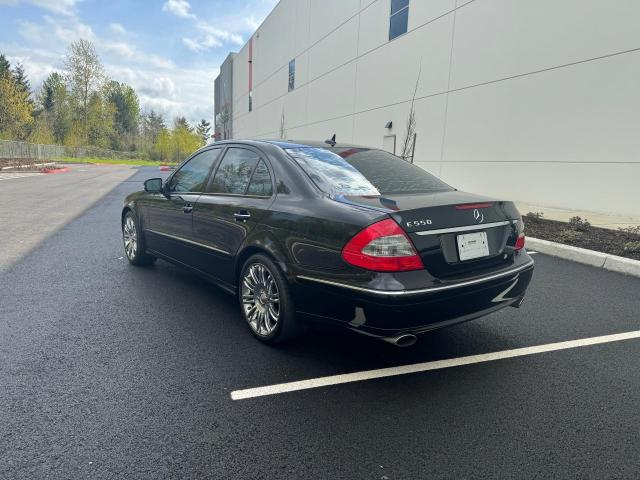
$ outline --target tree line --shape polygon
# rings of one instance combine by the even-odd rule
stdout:
[[[0,53],[0,139],[21,140],[45,144],[57,144],[72,147],[87,146],[120,151],[135,152],[144,158],[167,161],[179,161],[208,141],[211,129],[210,123],[203,119],[196,126],[191,126],[185,117],[176,117],[169,127],[163,115],[153,110],[142,113],[138,96],[134,88],[129,85],[108,78],[93,44],[89,41],[82,39],[70,44],[65,58],[63,71],[50,73],[36,92],[33,91],[23,65],[18,62],[13,67],[4,55]]]

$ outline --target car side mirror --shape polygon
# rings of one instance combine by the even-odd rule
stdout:
[[[149,193],[163,193],[163,182],[162,178],[153,178],[145,181],[144,184],[144,190]]]

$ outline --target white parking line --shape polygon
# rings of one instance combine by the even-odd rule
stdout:
[[[4,173],[0,173],[0,181],[3,180],[8,180],[18,178],[19,178],[42,175],[41,173],[33,172],[14,172],[16,173],[11,172],[8,172]]]
[[[350,373],[266,386],[241,390],[231,391],[232,400],[239,400],[335,385],[428,371],[505,359],[548,352],[575,348],[640,338],[640,330],[616,334],[561,342],[481,354],[444,360],[359,372]]]

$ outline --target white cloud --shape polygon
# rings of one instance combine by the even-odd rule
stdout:
[[[135,61],[138,66],[148,65],[160,69],[171,69],[175,68],[175,64],[169,59],[153,54],[148,54],[139,50],[132,44],[121,42],[113,42],[102,39],[96,39],[95,43],[98,52],[103,51],[117,55],[119,58],[123,58]]]
[[[261,24],[261,22],[252,15],[248,17],[243,18],[248,27],[253,31],[257,30]]]
[[[109,26],[110,30],[114,33],[118,34],[122,34],[126,33],[126,28],[125,30],[124,26],[119,23],[111,23]]]
[[[222,30],[202,20],[198,20],[196,24],[197,28],[205,34],[198,39],[192,38],[183,38],[183,41],[187,47],[194,51],[203,51],[223,46],[226,43],[231,43],[240,46],[244,45],[244,41],[241,35],[226,30]]]
[[[177,16],[185,18],[197,18],[190,11],[191,7],[189,3],[185,0],[169,0],[163,5],[162,10],[172,13]]]
[[[191,5],[185,0],[168,0],[163,5],[162,10],[172,13],[177,16],[194,20],[196,27],[203,34],[196,38],[192,36],[182,38],[183,42],[190,50],[198,52],[220,47],[227,43],[231,43],[240,46],[244,44],[243,38],[240,34],[218,28],[206,21],[200,19],[195,14],[191,12]]]
[[[176,116],[183,115],[191,122],[198,122],[202,117],[211,121],[213,114],[213,86],[215,77],[219,73],[218,69],[184,69],[160,70],[153,68],[132,68],[122,65],[107,65],[107,73],[114,78],[127,83],[134,87],[138,94],[143,110],[153,109],[163,114],[170,125]]]
[[[48,34],[52,33],[55,37],[66,45],[71,43],[80,39],[94,40],[95,35],[92,29],[89,25],[83,23],[74,17],[64,18],[55,18],[48,15],[44,15],[45,25],[41,28],[51,30],[44,36],[46,41],[51,41],[51,36]]]
[[[223,45],[222,42],[212,35],[206,35],[203,39],[183,38],[183,42],[190,50],[195,51],[205,51],[211,48],[219,47]]]
[[[35,23],[27,21],[18,21],[18,31],[21,36],[27,40],[34,42],[38,42],[42,40],[42,31],[39,25]]]
[[[237,34],[230,34],[230,36],[229,37],[231,42],[234,43],[239,46],[243,46],[244,44],[244,40],[242,36]]]
[[[144,55],[145,59],[149,64],[159,68],[167,69],[171,69],[175,68],[174,62],[169,59],[164,58],[156,55]]]
[[[165,77],[157,77],[152,80],[150,87],[151,89],[156,91],[159,94],[164,94],[169,98],[174,99],[175,97],[176,88],[174,83],[171,78]]]
[[[31,4],[57,14],[66,15],[74,15],[76,5],[80,0],[0,0],[0,5],[8,5]]]
[[[118,42],[100,41],[99,44],[104,50],[111,52],[123,57],[131,59],[136,55],[136,51],[134,47],[126,43]]]
[[[208,23],[203,21],[199,21],[196,26],[202,31],[206,33],[208,37],[212,37],[220,41],[228,42],[236,44],[242,46],[244,43],[242,36],[238,34],[225,30],[218,29],[218,28],[213,26]]]
[[[95,34],[90,26],[83,23],[76,17],[52,17],[45,14],[43,23],[22,22],[18,25],[21,36],[29,40],[32,46],[39,46],[57,52],[61,55],[70,43],[82,38],[93,42],[99,54],[110,54],[121,58],[135,61],[139,65],[149,65],[155,68],[170,69],[176,66],[171,60],[155,54],[148,54],[139,50],[133,43],[113,40]],[[51,39],[55,40],[52,46]]]
[[[81,38],[94,41],[96,37],[92,29],[89,25],[82,23],[76,16],[60,17],[56,16],[44,15],[42,23],[37,23],[30,21],[18,21],[17,26],[18,34],[32,44],[41,45],[47,48],[55,48],[54,45],[60,45],[64,46]]]

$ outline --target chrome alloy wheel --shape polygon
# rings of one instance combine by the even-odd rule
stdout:
[[[127,216],[124,223],[123,228],[123,238],[125,251],[127,256],[129,260],[133,260],[137,254],[138,242],[137,231],[135,223],[131,216]]]
[[[268,336],[273,333],[277,326],[280,314],[280,299],[278,289],[275,280],[273,276],[266,266],[260,263],[253,263],[246,271],[242,283],[242,303],[246,319],[253,331],[260,336]]]

